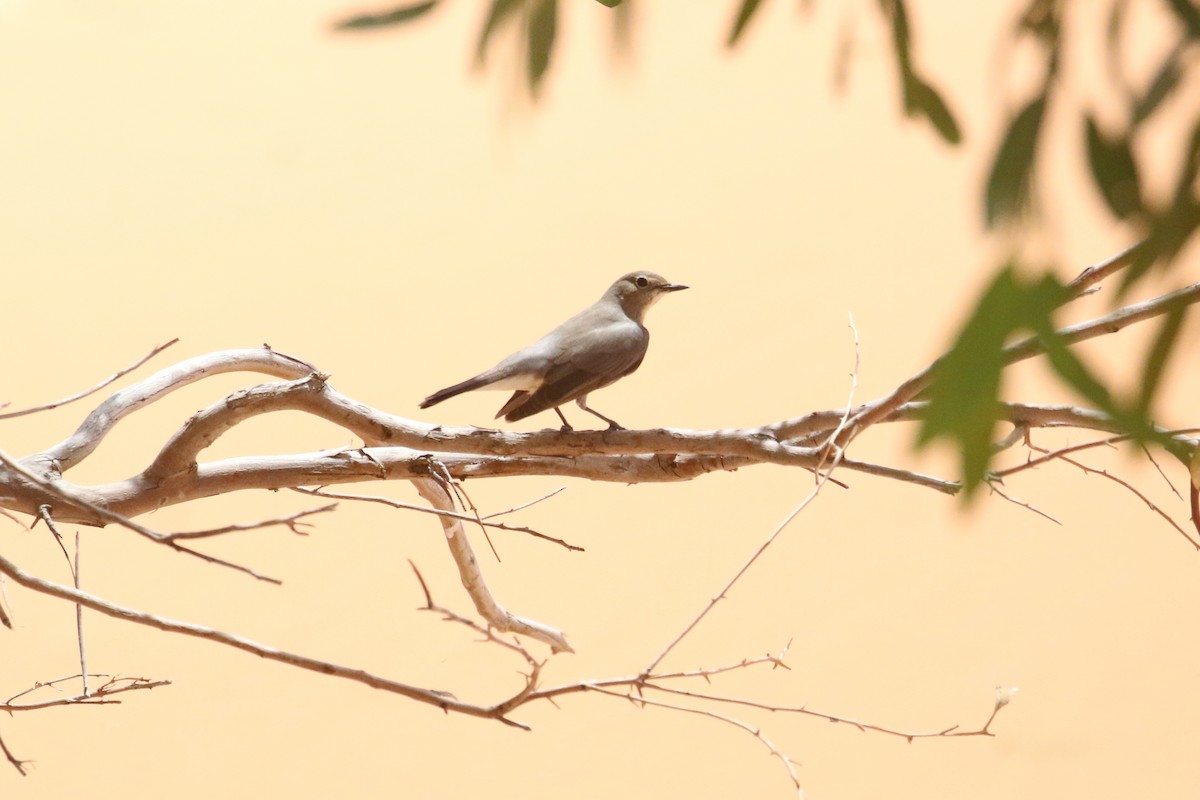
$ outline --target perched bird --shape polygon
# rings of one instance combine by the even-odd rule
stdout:
[[[672,284],[653,272],[630,272],[613,283],[598,301],[529,346],[512,354],[494,367],[474,377],[436,392],[423,400],[419,407],[426,408],[462,393],[479,389],[514,389],[514,393],[495,416],[515,421],[552,408],[563,422],[562,431],[573,430],[559,407],[573,399],[581,409],[607,422],[609,431],[624,429],[618,423],[590,408],[586,402],[589,393],[606,386],[636,370],[642,362],[649,344],[649,333],[643,323],[646,312],[664,294],[689,288],[683,285]]]

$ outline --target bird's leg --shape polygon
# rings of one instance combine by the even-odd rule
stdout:
[[[586,403],[586,395],[577,399],[576,404],[583,410],[607,422],[609,431],[622,430],[626,429],[615,421],[592,409]]]
[[[561,432],[571,432],[574,430],[565,417],[562,413],[559,407],[555,406],[554,409],[562,421],[563,425],[562,424]]]

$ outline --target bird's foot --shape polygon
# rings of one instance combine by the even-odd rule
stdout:
[[[565,433],[569,433],[574,432],[574,428],[570,424],[564,423],[560,428],[560,432]]]
[[[623,431],[627,429],[614,421],[609,420],[609,424],[607,430],[608,432],[617,431]]]

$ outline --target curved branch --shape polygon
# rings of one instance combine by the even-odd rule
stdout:
[[[529,636],[550,645],[552,652],[574,652],[562,633],[541,623],[512,614],[497,603],[487,587],[468,539],[462,521],[454,517],[444,515],[439,517],[451,552],[459,571],[462,583],[480,615],[494,628],[502,632],[512,632]],[[434,507],[449,512],[456,511],[453,500],[443,483],[449,477],[438,480],[431,477],[415,478],[413,482],[421,496]]]
[[[110,385],[117,380],[135,370],[166,349],[178,343],[179,339],[175,338],[163,344],[156,346],[147,354],[131,365],[118,371],[91,388],[76,393],[65,398],[22,410],[0,414],[0,420],[11,419],[55,409],[87,397]]]
[[[103,439],[119,421],[130,413],[204,377],[230,372],[252,371],[283,378],[295,378],[314,371],[314,367],[296,359],[265,348],[222,351],[192,358],[166,368],[136,384],[113,394],[90,414],[71,436],[37,456],[39,460],[56,463],[58,471],[69,469],[91,454]]]

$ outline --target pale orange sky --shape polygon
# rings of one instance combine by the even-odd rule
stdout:
[[[524,100],[505,45],[482,75],[469,69],[481,4],[454,3],[411,28],[356,36],[331,34],[331,22],[364,8],[332,0],[236,3],[0,1],[0,167],[6,203],[0,233],[11,343],[0,356],[0,400],[26,407],[82,389],[171,337],[183,339],[151,367],[221,348],[270,345],[317,364],[343,393],[387,411],[431,422],[489,425],[502,396],[480,393],[420,412],[419,398],[492,364],[592,301],[621,272],[645,267],[692,287],[652,310],[652,348],[639,372],[591,400],[628,427],[716,428],[758,424],[844,403],[855,358],[848,313],[862,338],[858,401],[882,395],[941,351],[1005,246],[982,232],[979,191],[1012,88],[994,75],[996,38],[1021,4],[914,3],[918,60],[959,113],[967,143],[951,152],[921,123],[902,119],[889,42],[873,3],[820,3],[806,16],[788,2],[768,2],[736,53],[721,48],[735,2],[642,2],[629,61],[611,60],[603,7],[584,0],[563,4],[561,40],[541,103]],[[1197,554],[1133,495],[1058,465],[1013,479],[1011,492],[1062,520],[1060,527],[993,496],[966,513],[945,496],[856,474],[815,502],[666,664],[678,670],[729,663],[791,645],[788,670],[733,673],[710,688],[760,702],[800,705],[896,729],[925,731],[986,720],[997,684],[1021,688],[987,738],[908,742],[813,720],[730,709],[793,757],[810,798],[1195,797],[1200,787],[1185,721],[1200,713]],[[174,681],[110,707],[57,709],[0,719],[0,736],[35,765],[26,779],[0,763],[0,796],[582,797],[793,797],[787,774],[751,736],[715,721],[588,696],[519,711],[532,733],[443,714],[410,701],[88,614],[91,669]],[[284,579],[280,589],[158,550],[119,530],[85,531],[84,586],[104,598],[489,703],[514,691],[522,664],[425,613],[406,559],[418,563],[439,603],[470,612],[436,524],[426,518],[345,504],[303,539],[268,530],[210,544],[212,551]],[[683,484],[630,486],[550,479],[473,480],[467,488],[482,510],[503,510],[563,484],[568,490],[515,520],[587,547],[583,554],[504,534],[499,565],[479,542],[485,575],[505,606],[566,630],[578,653],[551,659],[545,683],[636,673],[692,618],[812,485],[808,474],[760,466]],[[1107,219],[1064,130],[1056,132],[1047,230],[1031,246],[1075,271],[1122,248],[1132,235]],[[8,586],[17,631],[0,630],[0,696],[77,670],[72,607]],[[139,470],[187,416],[255,377],[224,376],[192,386],[131,417],[70,477],[84,483],[121,479]],[[347,432],[291,415],[248,422],[205,453],[206,459],[352,445]],[[163,510],[142,520],[160,530],[197,528],[309,508],[302,496],[248,493]],[[0,449],[20,457],[66,437],[91,407],[87,402],[0,426]],[[69,580],[57,545],[7,522],[0,530],[5,556],[53,580]],[[909,454],[912,430],[894,430],[864,442],[862,456],[950,477],[952,458]],[[1165,424],[1190,424],[1198,374],[1190,351],[1173,370]],[[1183,519],[1186,511],[1150,469],[1118,453],[1107,464]],[[831,89],[836,37],[850,23],[859,43],[846,94]],[[1116,373],[1146,338],[1136,330],[1090,351]],[[1066,399],[1032,364],[1011,385],[1033,403]],[[352,487],[415,502],[410,485]],[[1089,98],[1085,70],[1064,103]],[[526,431],[553,424],[545,414],[511,426]],[[1106,310],[1102,297],[1076,311],[1080,318]]]

